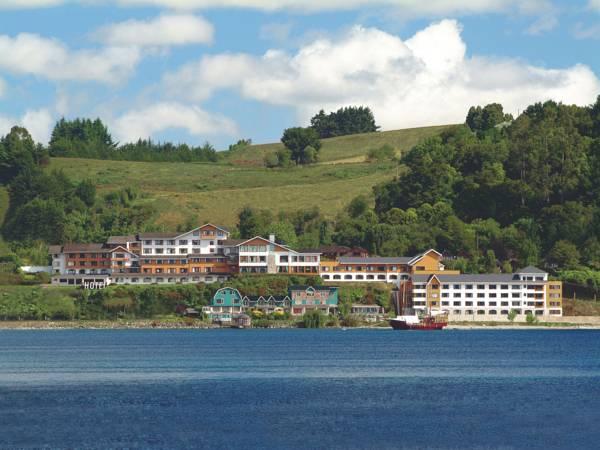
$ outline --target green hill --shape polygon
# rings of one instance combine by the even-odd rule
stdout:
[[[386,144],[395,148],[398,154],[409,149],[422,139],[439,133],[453,125],[438,126],[415,128],[344,136],[322,140],[322,147],[319,153],[319,162],[324,163],[347,162],[364,162],[369,149],[378,148]],[[283,143],[271,143],[250,146],[241,150],[228,153],[226,160],[237,165],[243,165],[262,166],[266,155],[274,152],[283,147]]]
[[[142,195],[142,201],[152,204],[159,212],[158,222],[166,228],[173,228],[191,218],[216,222],[231,226],[236,224],[238,211],[247,205],[270,209],[291,211],[318,206],[326,216],[333,217],[353,198],[360,194],[371,195],[373,185],[390,179],[398,173],[398,166],[391,162],[365,163],[368,150],[387,144],[392,146],[400,153],[410,148],[422,139],[437,134],[448,126],[411,129],[347,136],[323,140],[323,147],[319,155],[321,164],[285,169],[267,169],[262,166],[264,155],[277,149],[281,144],[254,145],[226,155],[225,162],[218,164],[190,163],[160,163],[61,158],[53,158],[47,170],[61,169],[75,181],[88,178],[95,181],[100,193],[127,187],[135,187]]]

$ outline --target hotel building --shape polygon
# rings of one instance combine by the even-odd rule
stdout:
[[[318,250],[297,251],[276,241],[273,235],[266,238],[258,236],[248,239],[231,239],[229,229],[208,223],[185,233],[140,233],[128,236],[112,236],[104,244],[66,244],[62,246],[51,246],[53,284],[81,286],[88,288],[104,287],[110,284],[151,284],[224,282],[233,274],[271,274],[318,275],[327,283],[339,284],[345,282],[377,282],[394,284],[403,301],[411,301],[416,309],[442,310],[457,318],[476,316],[492,317],[506,315],[512,310],[522,314],[547,315],[562,315],[562,284],[557,281],[549,281],[547,273],[534,267],[528,267],[511,274],[464,274],[444,267],[442,254],[432,249],[414,256],[404,257],[388,257],[366,256],[364,249],[330,248],[322,252]],[[297,311],[305,310],[308,303],[298,304],[292,295],[292,308]]]

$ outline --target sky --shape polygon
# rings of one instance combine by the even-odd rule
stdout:
[[[0,0],[0,134],[6,134],[13,125],[24,125],[38,142],[47,143],[58,118],[98,117],[106,123],[115,140],[123,143],[143,138],[200,145],[207,141],[220,150],[242,138],[258,143],[278,141],[286,127],[308,125],[311,117],[321,109],[329,112],[346,105],[369,105],[383,130],[463,122],[469,106],[498,102],[515,115],[532,103],[550,99],[583,106],[594,102],[600,91],[600,0],[144,0]]]

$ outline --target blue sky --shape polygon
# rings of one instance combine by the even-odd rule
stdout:
[[[463,121],[469,105],[501,101],[509,112],[516,113],[532,102],[552,99],[569,103],[590,104],[600,92],[600,0],[559,1],[555,0],[303,0],[126,0],[77,2],[66,0],[0,0],[0,134],[15,124],[26,125],[36,139],[45,143],[57,118],[100,117],[120,142],[143,138],[200,144],[207,140],[221,150],[242,137],[258,142],[277,141],[285,127],[307,124],[313,113],[355,103],[370,106],[383,130]]]

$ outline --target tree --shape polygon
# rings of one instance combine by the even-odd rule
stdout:
[[[576,246],[571,242],[564,240],[559,240],[552,248],[548,254],[546,259],[548,263],[562,269],[571,269],[576,268],[579,264],[580,258],[580,254]]]
[[[361,195],[356,197],[352,200],[348,206],[348,213],[351,218],[357,218],[365,213],[369,209],[369,205],[367,199],[364,195]]]
[[[91,180],[82,180],[78,185],[75,190],[75,194],[83,201],[86,206],[90,207],[94,205],[96,196],[96,188],[94,184]]]
[[[514,322],[515,319],[517,315],[517,311],[515,309],[511,309],[507,316],[507,318],[510,322]]]
[[[32,137],[26,129],[22,127],[14,126],[8,134],[0,139],[0,182],[5,183],[9,182],[25,170],[33,170],[37,164],[37,159],[36,155],[37,149]]]
[[[491,103],[482,108],[479,106],[470,108],[466,119],[466,123],[471,130],[478,132],[484,132],[491,129],[500,124],[512,120],[512,115],[503,113],[503,105],[496,103]]]
[[[305,161],[314,162],[316,158],[316,154],[321,147],[321,143],[317,132],[312,128],[293,127],[285,130],[281,139],[282,143],[291,151],[291,159],[298,164],[305,164]]]
[[[361,106],[360,107],[348,106],[327,114],[322,110],[316,115],[311,118],[311,128],[316,130],[320,138],[327,138],[346,135],[362,133],[375,132],[380,128],[376,125],[374,116],[370,108]]]

